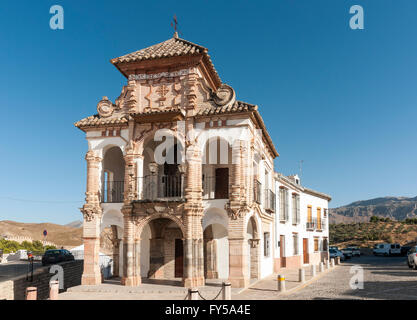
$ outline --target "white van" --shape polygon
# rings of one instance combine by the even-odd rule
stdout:
[[[386,256],[395,255],[400,255],[401,253],[401,248],[400,244],[390,244],[384,243],[382,244],[375,244],[373,251],[373,254],[376,255],[382,255]]]

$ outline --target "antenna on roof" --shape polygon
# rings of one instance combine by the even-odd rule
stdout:
[[[177,17],[178,16],[174,15],[173,20],[173,22],[171,22],[171,25],[174,29],[174,36],[172,37],[177,38],[178,38],[178,27],[177,29],[178,25]]]
[[[304,160],[301,160],[300,163],[300,180],[302,176],[302,167]]]

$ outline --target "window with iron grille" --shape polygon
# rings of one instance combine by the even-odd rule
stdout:
[[[268,232],[264,233],[264,255],[265,257],[269,257],[270,253],[270,234],[271,233]]]
[[[298,245],[298,234],[293,234],[293,255],[295,256],[299,254]]]
[[[280,188],[280,221],[286,222],[288,219],[289,204],[288,199],[288,189],[284,188]]]
[[[300,222],[300,197],[298,194],[294,193],[292,195],[292,224],[294,225],[298,225]]]

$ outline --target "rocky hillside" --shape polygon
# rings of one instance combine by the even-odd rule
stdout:
[[[376,222],[357,223],[349,224],[331,224],[329,231],[330,244],[342,247],[348,246],[371,247],[376,243],[380,243],[384,242],[391,243],[398,243],[402,245],[415,245],[417,237],[417,226],[415,223],[411,223],[392,221],[387,222],[380,221]]]
[[[51,242],[59,246],[79,246],[82,242],[82,228],[77,228],[49,223],[23,223],[12,221],[0,221],[0,236],[13,236],[28,237],[34,240],[43,240],[43,230],[47,230],[48,234],[46,240]]]
[[[354,202],[346,206],[343,206],[338,208],[330,209],[330,223],[348,223],[369,222],[371,216],[377,216],[399,221],[409,218],[417,218],[417,197],[412,198],[402,197],[384,197],[382,198],[378,198],[367,200]]]

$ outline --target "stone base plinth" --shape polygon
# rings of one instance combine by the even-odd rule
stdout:
[[[137,286],[141,284],[141,279],[140,277],[136,277],[132,276],[133,277],[122,277],[121,282],[122,285],[127,286]]]
[[[183,286],[189,288],[203,286],[205,285],[205,278],[203,277],[196,278],[198,277],[194,278],[187,278],[183,279]]]
[[[102,283],[101,278],[101,274],[83,274],[82,277],[81,284],[84,285],[97,285]]]
[[[229,278],[229,280],[228,280],[231,284],[232,288],[244,288],[248,287],[250,283],[250,279],[248,278]]]

